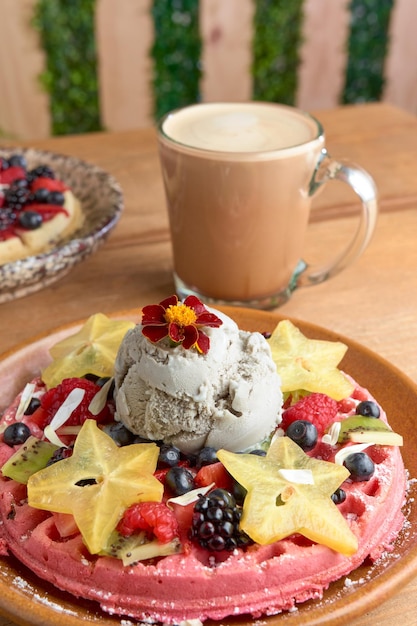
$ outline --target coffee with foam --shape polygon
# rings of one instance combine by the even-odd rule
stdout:
[[[247,102],[243,103],[206,103],[193,105],[170,113],[161,122],[159,128],[159,151],[168,208],[174,260],[174,277],[177,294],[182,298],[192,293],[208,301],[232,303],[259,308],[276,307],[286,301],[296,286],[317,284],[339,272],[361,254],[368,244],[375,227],[377,212],[376,188],[372,179],[363,169],[347,161],[334,159],[325,151],[323,130],[320,123],[307,113],[289,106],[271,103]],[[341,252],[331,249],[329,262],[320,266],[304,262],[304,243],[313,195],[329,180],[339,180],[350,186],[361,199],[360,226]]]
[[[198,105],[183,109],[167,117],[162,127],[163,133],[182,145],[203,150],[222,152],[236,152],[249,153],[281,150],[309,142],[317,137],[317,123],[307,115],[301,115],[293,109],[260,103],[252,103],[220,104],[214,103],[206,105]]]

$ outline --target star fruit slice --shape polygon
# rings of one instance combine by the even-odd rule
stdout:
[[[278,437],[272,443],[265,457],[248,454],[237,454],[224,450],[218,450],[217,455],[228,471],[247,491],[243,506],[243,510],[240,527],[256,542],[264,546],[298,533],[317,543],[324,545],[347,556],[354,554],[358,548],[357,539],[345,519],[331,499],[333,493],[349,475],[349,471],[343,466],[309,457],[301,448],[288,437]]]
[[[340,400],[349,396],[354,388],[352,384],[344,374],[337,367],[347,350],[347,346],[340,342],[310,339],[305,336],[301,331],[288,320],[280,321],[269,339],[273,359],[282,382],[282,392],[293,392],[299,390],[324,393],[336,400]]]
[[[95,554],[100,552],[107,543],[109,537],[116,527],[124,512],[131,504],[144,501],[161,501],[163,493],[163,484],[152,474],[155,470],[159,453],[157,445],[153,443],[134,444],[124,447],[118,447],[110,437],[98,428],[95,420],[86,420],[77,437],[72,456],[56,463],[32,475],[28,482],[28,502],[31,507],[58,513],[69,513],[73,515],[77,526],[90,553]]]
[[[121,342],[128,330],[135,326],[134,322],[123,320],[113,320],[100,313],[90,317],[78,332],[64,339],[53,346],[49,351],[54,361],[42,371],[42,378],[48,389],[57,386],[64,378],[81,377],[89,373],[102,377],[112,376],[116,357]]]

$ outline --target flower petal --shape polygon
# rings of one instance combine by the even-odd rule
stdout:
[[[199,332],[196,327],[197,326],[191,325],[187,325],[183,330],[184,339],[182,344],[185,349],[189,349],[195,345],[197,341],[199,336]]]
[[[197,297],[193,295],[188,295],[184,301],[184,304],[192,309],[193,309],[197,316],[205,312],[207,312],[207,310],[205,306]]]
[[[165,310],[170,306],[174,306],[178,304],[178,297],[175,295],[173,295],[168,298],[165,299],[158,304],[163,307],[164,311]]]
[[[168,331],[167,333],[169,337],[173,342],[178,343],[182,341],[183,339],[183,335],[181,331],[181,327],[178,324],[174,323],[170,323],[168,326]]]
[[[168,335],[168,329],[166,324],[163,326],[145,326],[142,330],[142,334],[147,338],[153,343],[156,343]]]
[[[223,321],[213,313],[207,311],[197,316],[196,324],[203,326],[218,327],[222,325]]]
[[[196,347],[200,353],[206,354],[209,350],[210,346],[210,340],[208,336],[200,330],[198,333],[198,338],[196,343]]]
[[[142,308],[142,325],[146,325],[150,324],[155,325],[166,324],[166,321],[164,317],[165,310],[162,306],[158,304],[159,305],[148,305]]]

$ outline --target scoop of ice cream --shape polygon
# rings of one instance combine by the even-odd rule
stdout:
[[[185,452],[194,452],[204,446],[240,451],[254,445],[269,435],[280,420],[282,401],[280,381],[268,344],[263,335],[240,330],[234,321],[215,310],[224,323],[218,328],[203,328],[210,339],[210,350],[204,355],[194,349],[185,349],[180,345],[173,347],[166,338],[155,344],[142,335],[142,326],[138,325],[127,333],[120,347],[115,366],[115,387],[116,417],[133,433],[152,440],[162,440],[175,445]]]

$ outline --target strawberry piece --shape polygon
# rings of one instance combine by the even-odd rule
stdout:
[[[53,179],[45,177],[38,177],[32,182],[31,187],[31,191],[34,192],[39,189],[46,189],[50,191],[59,191],[63,192],[69,188],[62,181],[57,179]]]
[[[158,502],[142,502],[133,504],[126,510],[122,519],[119,523],[117,529],[123,536],[131,536],[136,530],[141,530],[154,535],[162,543],[167,543],[177,537],[179,533],[178,523],[172,510],[168,508],[165,504]]]
[[[56,205],[45,203],[33,203],[26,206],[26,210],[35,212],[39,213],[42,217],[42,221],[48,221],[54,218],[57,214],[62,213],[66,214],[68,217],[68,211],[64,207],[60,205]]]
[[[82,402],[73,412],[67,421],[65,425],[82,425],[86,419],[94,419],[100,423],[112,420],[111,409],[107,404],[98,415],[91,414],[88,407],[94,396],[100,391],[100,387],[90,380],[83,378],[68,378],[63,380],[61,384],[56,387],[51,389],[44,394],[41,399],[41,406],[32,416],[32,421],[38,422],[43,428],[50,423],[53,417],[65,400],[71,391],[76,388],[80,388],[85,390],[85,394]],[[41,415],[44,421],[42,425],[37,421]]]
[[[202,467],[195,476],[195,484],[199,487],[208,486],[214,483],[216,487],[230,491],[233,486],[233,480],[221,462],[217,462]]]
[[[26,173],[25,169],[19,166],[12,166],[0,172],[0,183],[10,185],[14,180],[19,179],[26,179]]]
[[[325,431],[336,419],[338,412],[338,405],[336,401],[325,394],[319,393],[313,393],[302,398],[295,404],[284,411],[282,415],[282,420],[280,427],[285,431],[291,423],[297,420],[306,420],[312,422],[316,427],[320,437]]]
[[[72,514],[63,513],[59,513],[53,512],[52,514],[54,519],[55,525],[60,536],[60,537],[65,538],[72,536],[80,532],[77,526],[74,518]]]

